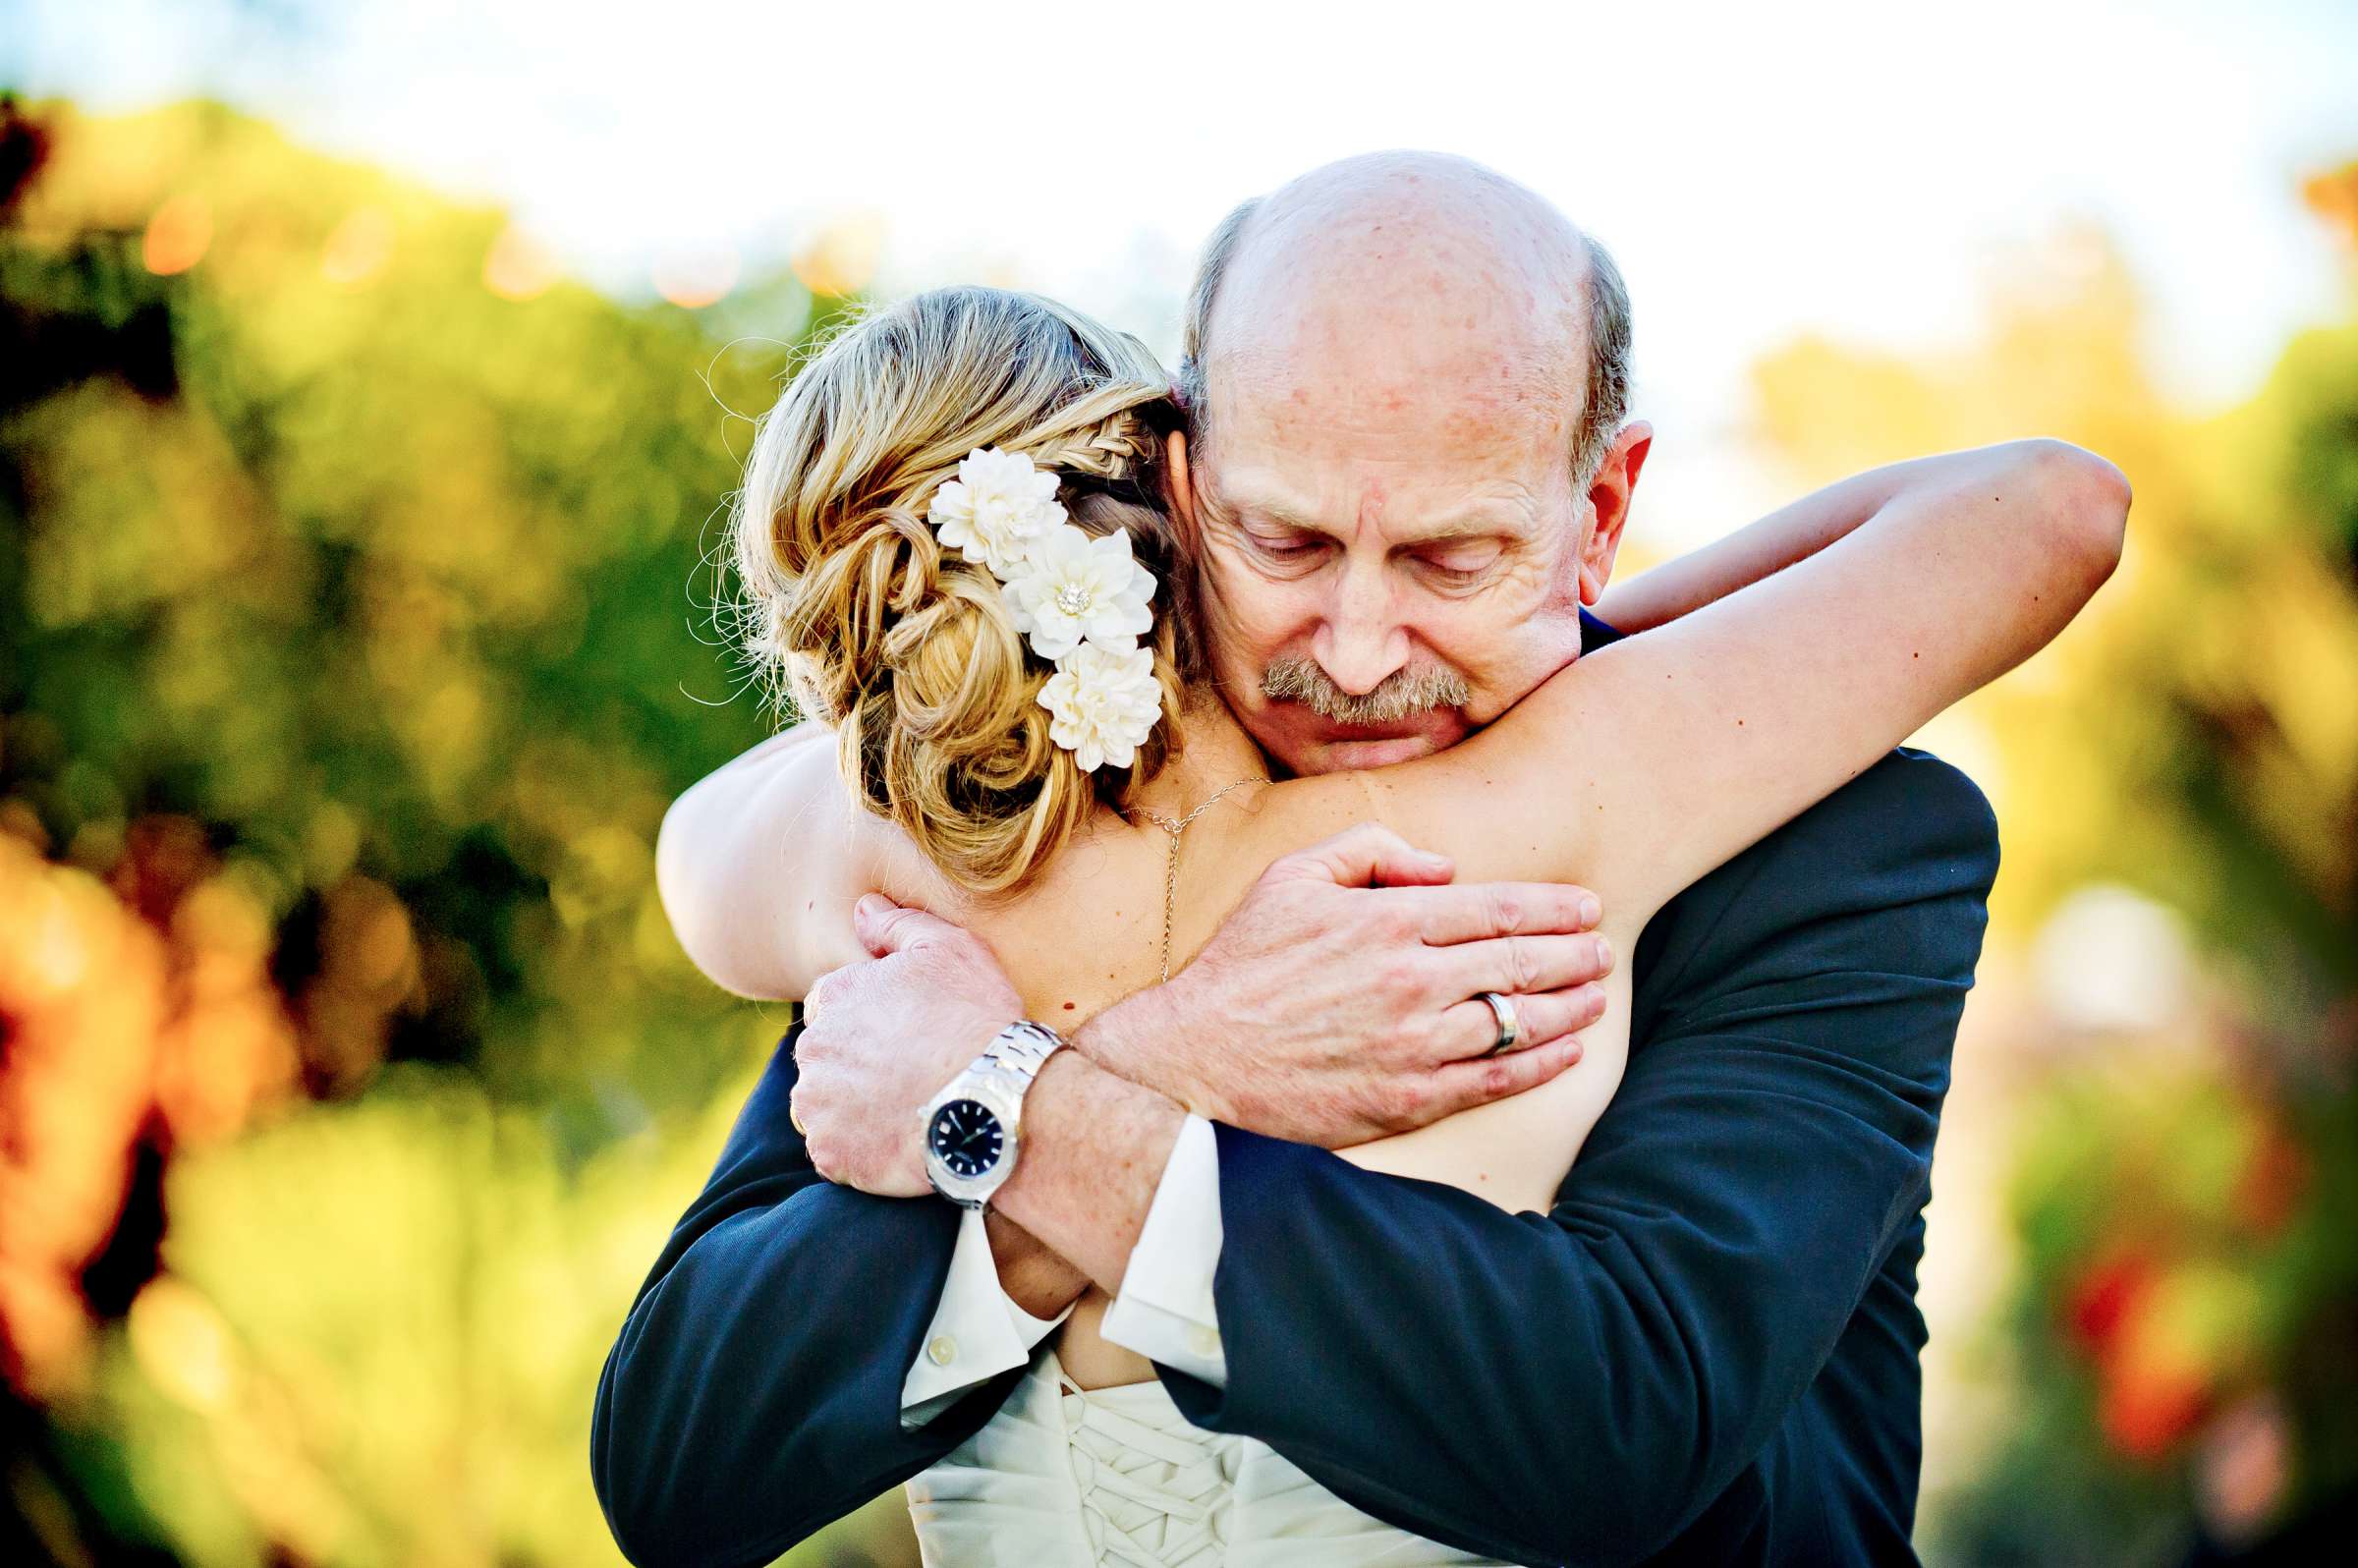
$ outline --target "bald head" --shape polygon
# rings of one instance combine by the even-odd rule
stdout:
[[[1434,153],[1386,151],[1324,166],[1236,209],[1211,237],[1191,295],[1182,376],[1200,442],[1209,435],[1212,414],[1237,388],[1318,387],[1319,395],[1381,400],[1446,391],[1471,419],[1544,419],[1560,422],[1575,476],[1591,470],[1627,413],[1629,322],[1625,290],[1609,255],[1537,194],[1470,160]]]

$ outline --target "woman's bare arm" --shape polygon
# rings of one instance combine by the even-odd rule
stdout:
[[[1802,497],[1712,543],[1685,553],[1607,588],[1593,609],[1598,617],[1621,632],[1634,633],[1656,627],[1719,599],[1814,554],[1849,533],[1944,457],[1909,459],[1851,476]]]
[[[687,955],[710,980],[738,995],[763,1000],[800,997],[825,966],[815,963],[802,923],[818,891],[831,885],[822,872],[838,863],[852,828],[835,766],[831,732],[807,722],[761,743],[690,787],[668,809],[659,831],[655,856],[658,892],[667,917]]]
[[[2130,498],[2128,481],[2111,463],[2061,441],[2032,439],[1925,459],[1860,527],[1813,555],[1677,620],[1576,660],[1481,734],[1440,755],[1365,775],[1384,818],[1414,842],[1458,856],[1462,874],[1487,875],[1493,860],[1580,874],[1624,922],[1639,924],[1680,888],[1839,787],[1942,709],[2037,651],[2076,614],[2117,564]]]
[[[1623,952],[1677,891],[1838,788],[1949,703],[2035,652],[2083,605],[2116,563],[2129,490],[2111,464],[2059,442],[2025,442],[1922,460],[1856,530],[1804,559],[1663,626],[1577,659],[1476,737],[1437,755],[1393,767],[1288,782],[1265,792],[1229,848],[1251,860],[1257,838],[1286,843],[1351,814],[1373,814],[1417,844],[1452,855],[1462,877],[1576,876],[1604,898],[1604,929]],[[1627,1027],[1595,1034],[1579,1068],[1526,1092],[1339,1152],[1356,1164],[1456,1185],[1510,1209],[1544,1207],[1621,1082]],[[1608,980],[1608,1011],[1630,1004],[1625,972]]]

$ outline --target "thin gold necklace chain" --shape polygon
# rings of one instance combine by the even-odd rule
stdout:
[[[1181,835],[1194,820],[1230,792],[1249,783],[1269,781],[1264,774],[1236,779],[1214,793],[1181,818],[1175,820],[1163,814],[1140,808],[1137,812],[1168,835],[1170,842],[1168,855],[1162,934],[1160,981],[1165,983],[1169,981]]]

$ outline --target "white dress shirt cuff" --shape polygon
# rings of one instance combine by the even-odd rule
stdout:
[[[1100,1332],[1109,1341],[1224,1388],[1226,1371],[1212,1292],[1223,1236],[1219,1196],[1216,1138],[1209,1119],[1190,1113],[1161,1174],[1144,1228],[1128,1261],[1119,1292],[1101,1319]]]
[[[1009,1297],[999,1279],[982,1209],[962,1209],[958,1238],[937,1307],[904,1381],[900,1419],[903,1429],[915,1429],[932,1420],[973,1387],[1009,1369],[1027,1365],[1039,1341],[1071,1313],[1076,1301],[1048,1319],[1035,1316]]]

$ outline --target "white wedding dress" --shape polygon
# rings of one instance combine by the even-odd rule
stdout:
[[[1041,1347],[1023,1379],[988,1423],[951,1453],[904,1484],[925,1568],[1078,1568],[1099,1564],[1136,1568],[1426,1568],[1430,1565],[1503,1565],[1399,1530],[1356,1509],[1258,1439],[1205,1430],[1188,1424],[1158,1378],[1084,1391],[1066,1375],[1051,1347]]]

